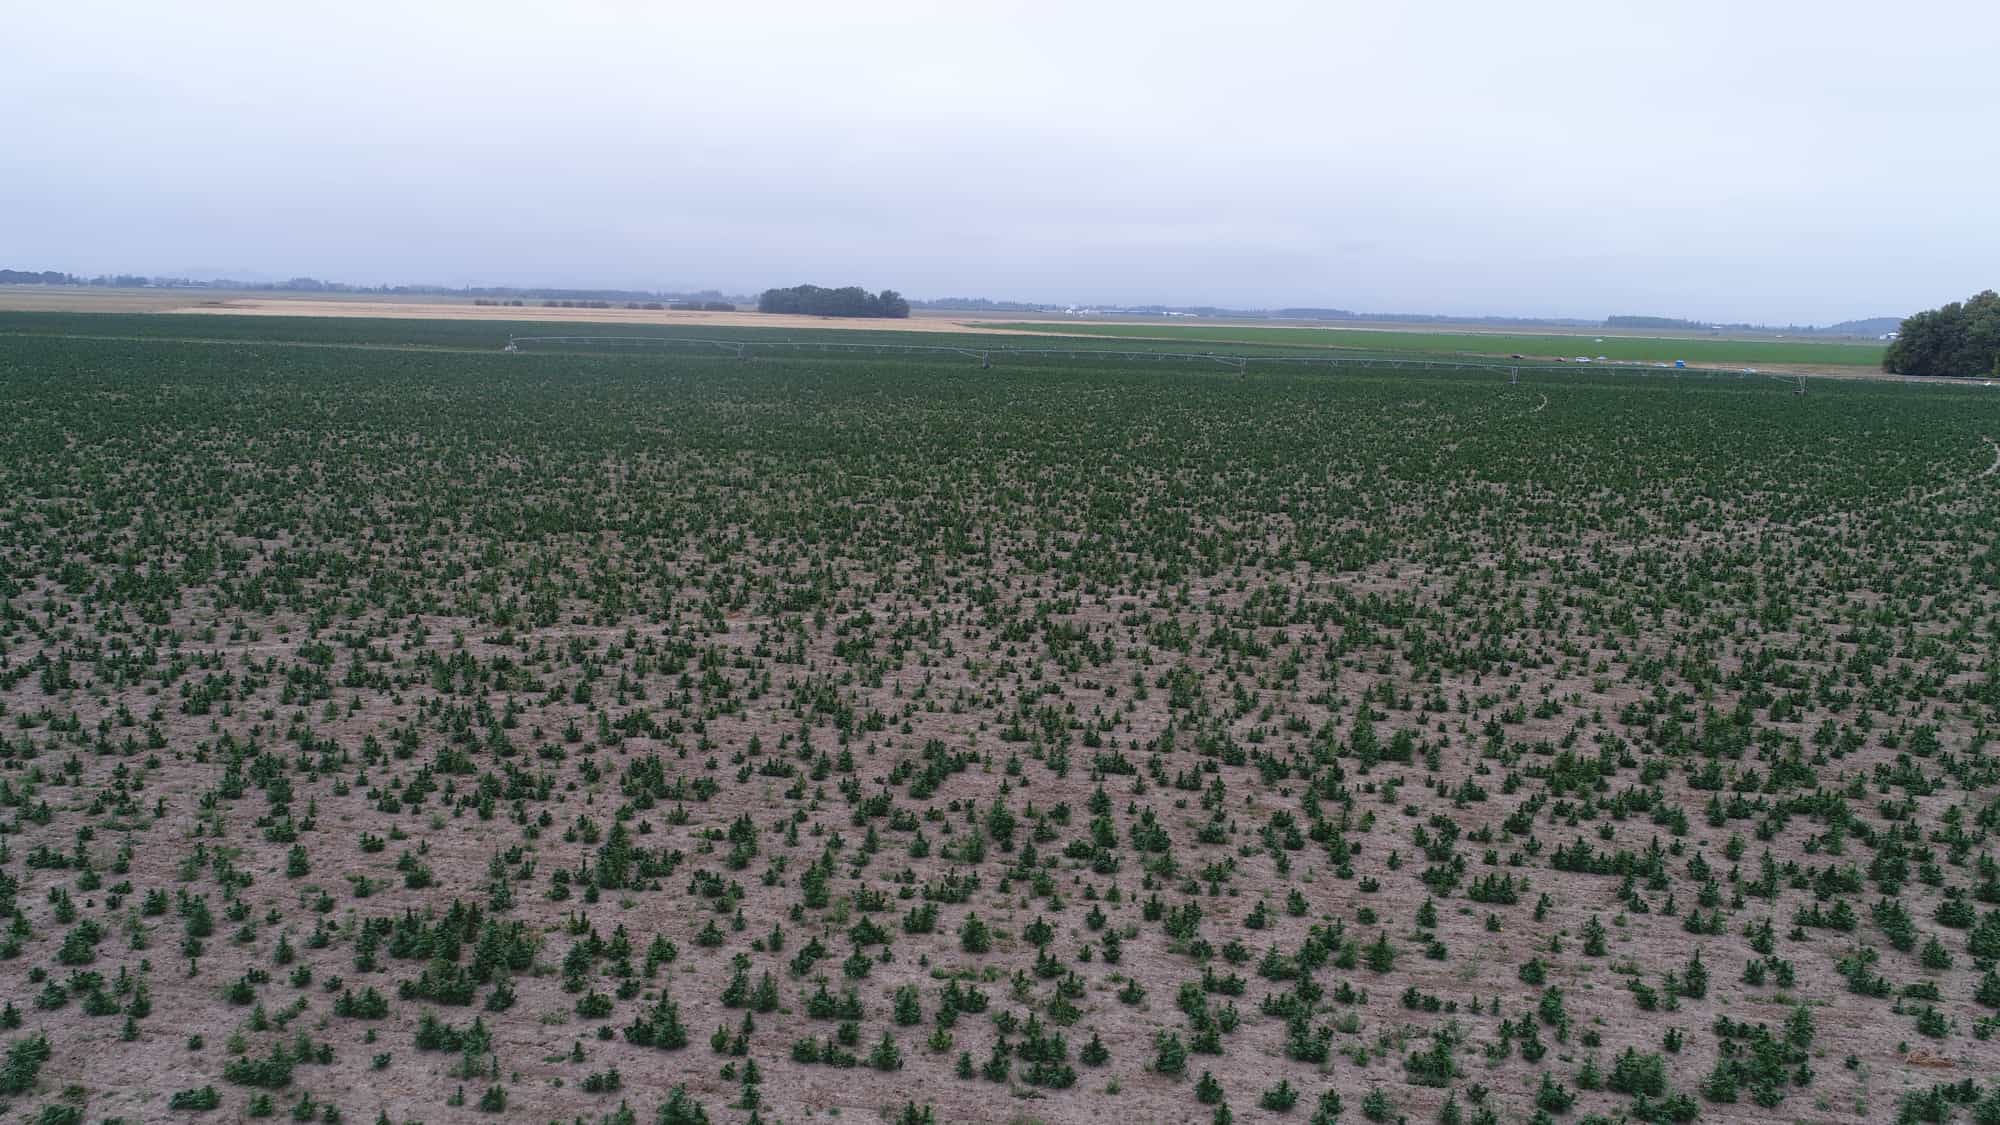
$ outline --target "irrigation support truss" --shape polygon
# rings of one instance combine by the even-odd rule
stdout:
[[[1806,375],[1762,373],[1754,369],[1695,368],[1633,363],[1555,363],[1523,364],[1518,361],[1451,360],[1370,355],[1303,355],[1164,351],[1085,348],[895,344],[873,342],[753,340],[652,336],[510,336],[502,351],[516,353],[533,347],[575,345],[589,347],[632,348],[661,347],[723,352],[744,361],[759,353],[930,356],[952,355],[978,361],[979,369],[991,369],[998,358],[1091,359],[1212,363],[1246,376],[1251,365],[1468,372],[1508,375],[1508,384],[1518,386],[1522,372],[1566,375],[1597,372],[1633,376],[1769,377],[1795,384],[1797,394],[1805,394]]]

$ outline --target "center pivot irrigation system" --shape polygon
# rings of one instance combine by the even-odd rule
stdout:
[[[721,351],[747,361],[759,355],[835,354],[839,355],[958,356],[976,360],[982,370],[1003,359],[1081,359],[1212,363],[1244,375],[1253,364],[1277,366],[1507,373],[1511,384],[1519,384],[1521,371],[1566,374],[1586,371],[1635,376],[1768,377],[1794,384],[1796,394],[1805,394],[1805,374],[1768,374],[1751,369],[1696,368],[1632,363],[1530,363],[1359,355],[1242,354],[1087,348],[896,344],[873,342],[750,340],[654,336],[510,336],[502,351],[516,353],[536,348],[667,348],[702,352]]]

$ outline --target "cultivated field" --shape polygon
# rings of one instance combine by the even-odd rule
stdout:
[[[989,329],[972,318],[918,315],[907,319],[885,320],[759,314],[753,311],[708,312],[659,309],[542,307],[538,300],[519,307],[474,304],[470,298],[414,295],[385,298],[356,294],[332,295],[157,289],[52,288],[39,286],[0,286],[0,312],[52,314],[158,314],[238,319],[248,317],[501,321],[531,320],[570,327],[593,326],[594,332],[615,330],[612,326],[679,326],[705,328],[740,327],[963,332],[1011,330]]]
[[[1609,360],[1667,364],[1679,359],[1698,366],[1837,371],[1856,368],[1880,372],[1884,346],[1875,343],[1814,340],[1757,340],[1679,336],[1640,336],[1599,333],[1551,334],[1210,324],[1001,323],[995,326],[1023,331],[1213,343],[1229,342],[1387,352],[1416,352],[1491,356],[1517,353],[1538,359],[1605,357]]]
[[[1217,321],[1194,324],[1148,320],[1126,323],[1097,321],[1021,322],[1003,315],[919,310],[909,319],[837,318],[762,314],[753,311],[713,312],[604,308],[475,305],[470,299],[419,295],[393,297],[186,290],[13,287],[0,287],[0,313],[166,314],[175,318],[223,318],[459,320],[517,327],[530,322],[547,331],[610,333],[657,328],[690,331],[937,333],[967,336],[1109,337],[1128,345],[1213,350],[1278,349],[1387,356],[1502,357],[1517,353],[1539,361],[1603,356],[1612,361],[1665,364],[1681,358],[1695,366],[1838,375],[1880,375],[1884,346],[1873,342],[1666,335],[1652,336],[1504,332],[1379,324],[1348,328]],[[272,328],[265,333],[283,337],[297,332]]]
[[[497,351],[494,325],[422,321],[0,316],[0,1097],[7,1120],[773,1122],[1838,1122],[1998,1120],[2000,762],[1987,741],[2000,709],[2000,406],[1975,389],[1850,381],[1791,391],[1776,381],[1225,371],[1150,361],[781,358]]]

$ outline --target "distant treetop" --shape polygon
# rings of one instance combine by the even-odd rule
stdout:
[[[895,291],[886,289],[877,294],[872,294],[856,286],[832,289],[809,285],[768,289],[759,298],[758,311],[766,313],[784,313],[823,316],[907,318],[910,311],[910,303]]]
[[[11,285],[72,285],[80,283],[80,279],[58,271],[28,271],[9,269],[0,269],[0,284]]]
[[[1988,289],[1963,302],[1954,302],[1939,308],[1918,313],[1902,321],[1900,332],[1884,354],[1883,367],[1886,372],[1916,376],[2000,376],[2000,294]]]

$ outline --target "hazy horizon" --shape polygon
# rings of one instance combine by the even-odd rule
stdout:
[[[2000,227],[1983,222],[2000,161],[1986,118],[2000,91],[1990,56],[2000,12],[1972,3],[1917,5],[1886,21],[1875,6],[1539,4],[1523,11],[1471,6],[1409,10],[1297,4],[1010,5],[1006,10],[879,4],[851,12],[779,3],[750,11],[598,2],[547,10],[491,4],[164,7],[79,2],[19,9],[0,48],[0,83],[14,138],[0,159],[0,267],[164,276],[313,277],[352,283],[754,291],[801,282],[895,288],[914,297],[1587,318],[1623,313],[1781,325],[1907,314],[1993,286]]]

